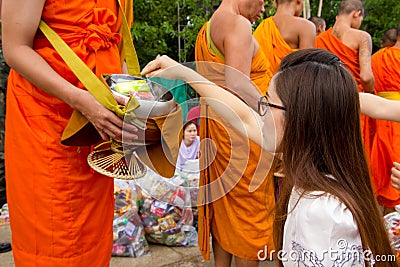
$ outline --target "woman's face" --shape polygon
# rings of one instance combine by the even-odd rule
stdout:
[[[267,151],[276,152],[279,145],[282,139],[284,129],[285,115],[285,110],[279,108],[273,107],[269,107],[268,111],[262,118],[264,125],[263,127],[264,139],[266,143]],[[275,83],[275,79],[273,78],[270,84],[267,94],[268,103],[278,106],[283,107],[283,104],[276,92]]]
[[[185,143],[192,143],[195,139],[197,135],[197,127],[193,124],[191,124],[187,126],[184,131],[184,136],[183,138]]]

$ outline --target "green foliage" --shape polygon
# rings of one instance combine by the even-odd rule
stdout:
[[[382,36],[385,31],[390,28],[397,28],[400,22],[400,2],[397,0],[369,0],[365,2],[365,7],[367,14],[363,22],[363,29],[369,32],[371,35],[375,46],[379,46]]]
[[[135,20],[132,32],[140,64],[144,65],[149,61],[153,59],[159,54],[167,54],[176,60],[185,61],[194,61],[194,46],[198,32],[203,25],[211,16],[216,7],[220,1],[214,0],[134,0],[134,10]],[[382,35],[385,30],[397,26],[400,22],[400,0],[364,0],[367,15],[362,25],[361,29],[368,31],[372,36],[375,47],[378,47]],[[339,5],[342,0],[323,0],[322,16],[325,20],[328,27],[333,26]],[[265,17],[272,16],[276,10],[273,4],[274,0],[265,0]],[[319,0],[310,0],[311,11],[311,15],[317,15]],[[180,29],[178,32],[178,3],[179,5],[179,19]],[[178,41],[180,38],[181,51],[178,51]],[[262,18],[252,26],[255,28],[262,20]]]
[[[212,13],[212,0],[203,1],[191,0],[179,0],[175,1],[167,0],[134,0],[134,24],[132,29],[132,33],[139,60],[142,66],[153,59],[159,54],[167,54],[176,60],[186,61],[187,60],[194,60],[194,47],[198,31],[202,26],[210,17]],[[178,30],[178,4],[179,6],[179,20],[180,30]],[[181,51],[178,51],[178,42],[180,39]]]
[[[209,20],[214,10],[212,3],[216,1],[193,1],[183,0],[182,7],[182,19],[181,21],[182,27],[180,35],[182,41],[181,45],[183,48],[180,54],[180,61],[194,61],[194,49],[196,40],[198,33],[205,22]]]
[[[163,3],[166,1],[156,0],[134,0],[134,24],[132,29],[132,33],[139,60],[142,66],[154,58],[159,54],[167,54],[172,55],[175,47],[172,42],[172,34],[174,33],[176,26],[176,8],[174,5]]]
[[[334,0],[328,1],[324,0],[322,8],[321,16],[326,22],[327,28],[328,28],[334,24],[338,9],[341,2],[341,0]],[[314,1],[310,1],[311,7],[311,14],[312,16],[316,16],[318,11],[319,1],[320,0],[312,0]]]

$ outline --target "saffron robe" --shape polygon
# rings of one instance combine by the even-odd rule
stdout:
[[[393,188],[391,184],[391,169],[393,165],[393,161],[400,162],[400,123],[380,120],[376,120],[376,133],[374,139],[371,153],[372,173],[372,181],[374,189],[376,193],[379,204],[386,207],[393,207],[400,204],[400,191]],[[400,101],[400,49],[395,47],[388,47],[380,50],[372,56],[372,67],[375,79],[375,92],[380,96],[390,99]]]
[[[326,31],[322,33],[316,37],[315,46],[317,48],[321,48],[329,51],[339,57],[340,59],[351,73],[355,79],[359,90],[361,93],[363,90],[360,77],[359,51],[353,49],[349,47],[345,44],[338,38],[332,33],[333,29],[332,27]],[[371,153],[373,137],[375,133],[375,120],[367,116],[361,114],[360,118],[361,130],[367,159],[370,161],[370,157]]]
[[[278,69],[280,63],[284,57],[293,52],[299,49],[294,49],[289,46],[282,36],[273,19],[273,17],[269,17],[261,22],[254,32],[253,35],[258,42],[261,48],[270,64],[270,71],[275,74]]]
[[[275,204],[273,183],[272,178],[273,172],[269,172],[274,157],[263,150],[236,130],[207,104],[205,100],[201,98],[200,136],[202,140],[200,148],[200,183],[198,204],[199,208],[199,247],[204,258],[209,261],[210,255],[210,232],[225,251],[241,258],[249,260],[258,260],[257,253],[265,248],[274,249],[272,237]],[[207,22],[200,31],[196,43],[196,65],[199,72],[206,77],[220,84],[224,84],[224,60],[210,49],[210,45],[207,40]],[[265,92],[270,79],[263,57],[263,53],[259,50],[252,62],[251,80],[259,87],[260,91]],[[208,65],[199,61],[208,61]],[[221,64],[210,64],[210,62],[219,63]]]
[[[14,259],[16,266],[50,266],[65,267],[88,266],[109,266],[113,240],[112,228],[114,199],[113,194],[113,179],[91,171],[87,163],[87,157],[90,152],[90,147],[67,147],[60,144],[61,135],[73,111],[70,106],[36,87],[12,69],[8,81],[5,156],[7,179],[7,192]],[[118,45],[122,36],[118,33],[121,23],[121,18],[117,1],[98,0],[70,1],[46,0],[41,17],[74,51],[97,75],[104,73],[122,73]],[[33,43],[33,49],[47,61],[54,70],[74,85],[84,88],[42,33],[38,30]]]

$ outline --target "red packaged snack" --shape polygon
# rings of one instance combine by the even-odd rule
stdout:
[[[150,92],[145,92],[131,91],[131,95],[135,97],[140,100],[155,100],[155,99],[154,95]]]

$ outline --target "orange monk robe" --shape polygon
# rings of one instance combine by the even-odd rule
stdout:
[[[351,48],[346,45],[332,33],[332,27],[326,31],[316,37],[315,47],[325,49],[338,56],[347,68],[352,74],[355,79],[358,86],[359,91],[362,92],[363,90],[361,83],[360,76],[359,51]],[[367,158],[370,160],[370,155],[372,146],[372,142],[375,131],[375,120],[366,116],[361,115],[360,119],[362,135],[363,135],[364,146]]]
[[[202,99],[201,104],[201,116],[200,135],[202,140],[201,147],[201,167],[199,198],[199,246],[204,258],[209,261],[210,255],[210,232],[224,250],[243,259],[258,260],[257,253],[266,247],[273,249],[272,231],[274,204],[274,191],[272,177],[268,175],[272,160],[272,156],[264,151],[257,145],[246,138],[233,128]],[[223,83],[224,78],[223,65],[213,64],[209,62],[225,63],[223,59],[210,50],[206,34],[207,24],[200,31],[196,43],[196,58],[198,71],[207,78]],[[263,54],[260,50],[253,59],[251,76],[253,81],[262,88],[261,92],[267,90],[265,84],[269,83],[270,75],[265,75],[266,69],[262,59]],[[197,61],[208,61],[211,67]],[[206,139],[212,140],[212,144],[208,143]]]
[[[280,63],[284,57],[293,52],[299,49],[294,49],[289,46],[282,36],[273,19],[273,17],[269,17],[261,22],[254,32],[253,35],[258,42],[266,57],[270,63],[270,72],[275,73],[279,67]]]
[[[393,207],[400,204],[400,191],[392,187],[390,178],[393,161],[400,162],[400,123],[380,120],[376,120],[376,134],[373,141],[373,145],[371,154],[372,170],[372,182],[380,205],[387,207]],[[386,98],[400,101],[400,49],[395,47],[388,47],[380,50],[372,56],[372,67],[375,79],[375,90],[378,95]]]
[[[87,158],[91,147],[68,147],[61,145],[60,138],[72,112],[71,107],[34,86],[15,71],[11,70],[8,81],[5,156],[7,179],[7,196],[9,207],[14,260],[16,266],[53,266],[62,267],[91,266],[95,267],[109,266],[113,240],[112,228],[114,199],[113,194],[113,179],[91,171],[87,163]],[[98,75],[102,73],[121,73],[118,45],[121,37],[118,33],[121,22],[116,1],[101,0],[69,1],[50,0],[45,2],[42,17],[71,47],[88,66]],[[83,87],[39,30],[34,39],[34,50],[42,56],[56,72],[75,85]]]

